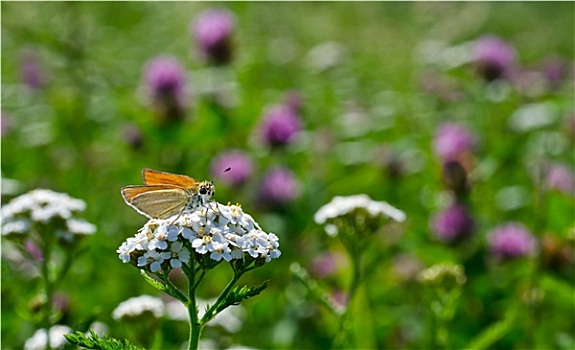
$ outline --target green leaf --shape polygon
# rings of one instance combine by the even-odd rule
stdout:
[[[492,347],[494,343],[503,338],[506,334],[510,332],[514,325],[516,319],[517,313],[515,309],[510,309],[512,310],[508,310],[503,320],[495,323],[485,329],[468,344],[464,349],[472,349],[477,350],[486,349]]]
[[[169,293],[168,292],[168,287],[164,284],[154,279],[147,274],[145,270],[141,269],[140,272],[142,277],[151,285],[155,288],[163,292]]]
[[[549,274],[544,274],[541,279],[540,285],[543,290],[551,296],[547,298],[553,301],[557,304],[561,306],[561,308],[565,310],[573,307],[573,301],[574,289],[572,285],[567,282],[557,278]]]
[[[68,341],[69,343],[85,348],[90,349],[113,350],[119,349],[126,350],[141,350],[144,348],[140,348],[132,344],[126,339],[120,340],[106,336],[100,337],[92,330],[90,330],[90,335],[88,336],[79,331],[69,334],[63,335]]]
[[[259,294],[268,286],[270,280],[265,280],[261,285],[256,287],[252,287],[244,286],[238,289],[238,287],[234,287],[234,288],[223,301],[223,302],[219,304],[216,310],[216,314],[220,312],[226,308],[232,305],[239,305],[242,300],[250,298]]]

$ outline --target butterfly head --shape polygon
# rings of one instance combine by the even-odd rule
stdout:
[[[203,197],[207,199],[211,198],[215,193],[215,187],[213,181],[204,181],[199,184],[198,189],[198,194]]]

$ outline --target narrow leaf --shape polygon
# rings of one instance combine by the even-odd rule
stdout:
[[[500,321],[493,324],[484,330],[467,345],[464,349],[470,349],[479,350],[491,348],[493,344],[502,338],[513,329],[514,323],[516,319],[516,310],[508,310],[503,320]]]
[[[166,292],[167,294],[168,287],[164,284],[154,279],[148,275],[145,271],[146,270],[141,269],[140,272],[142,277],[151,285],[155,288],[163,292]]]

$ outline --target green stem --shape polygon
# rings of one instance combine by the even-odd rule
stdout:
[[[170,295],[174,296],[177,299],[185,303],[189,302],[189,301],[186,297],[180,290],[177,286],[173,284],[173,282],[169,279],[168,274],[164,274],[166,275],[157,275],[168,287],[173,294]]]
[[[46,235],[42,236],[45,238],[43,246],[43,258],[41,270],[42,270],[42,276],[45,288],[45,302],[43,306],[42,318],[41,323],[41,327],[46,330],[46,340],[47,348],[50,349],[50,337],[49,333],[50,325],[50,317],[52,306],[52,302],[54,287],[50,277],[50,269],[49,265],[51,257],[52,244],[52,240]]]
[[[332,348],[343,348],[345,340],[348,338],[348,334],[350,331],[351,326],[350,315],[350,308],[357,290],[360,284],[362,275],[361,256],[361,250],[357,251],[348,247],[348,252],[352,266],[352,277],[347,295],[347,305],[344,312],[340,315],[338,330],[332,346]]]
[[[188,304],[187,304],[190,321],[189,345],[188,350],[194,350],[198,349],[198,345],[201,332],[202,329],[201,324],[198,320],[198,313],[195,292],[197,286],[195,282],[195,271],[192,267],[190,270],[189,268],[188,279],[189,286],[188,291]]]

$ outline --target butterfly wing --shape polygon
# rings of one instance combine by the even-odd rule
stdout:
[[[137,212],[150,218],[166,219],[181,212],[189,202],[191,195],[187,190],[178,186],[170,185],[144,185],[142,186],[127,186],[122,188],[121,193],[126,203],[134,208]]]
[[[164,172],[146,168],[142,170],[142,174],[143,180],[145,185],[173,185],[181,187],[190,190],[197,187],[198,181],[192,178],[185,175],[181,175]]]

